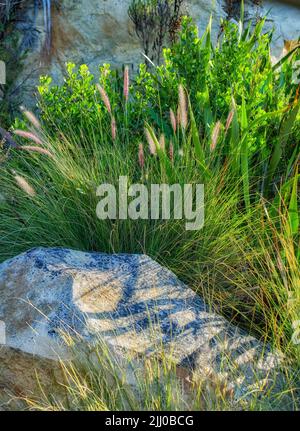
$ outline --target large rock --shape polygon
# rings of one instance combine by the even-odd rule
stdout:
[[[59,358],[70,359],[69,352],[62,340],[62,334],[67,333],[80,342],[80,346],[98,342],[100,338],[114,351],[125,357],[128,353],[143,361],[146,355],[159,354],[159,346],[177,362],[180,374],[195,380],[207,376],[225,382],[237,399],[264,381],[272,383],[276,376],[280,358],[263,347],[258,341],[231,324],[222,317],[209,310],[202,299],[186,286],[172,273],[145,255],[139,255],[88,253],[63,249],[49,249],[37,248],[18,256],[0,265],[0,319],[6,324],[6,351],[0,349],[0,361],[4,367],[0,368],[0,384],[8,388],[10,378],[12,389],[17,381],[18,392],[33,393],[34,384],[29,384],[34,368],[41,368],[41,363],[45,360],[45,369],[54,368]],[[10,365],[9,371],[1,358],[8,354],[13,356],[13,360],[6,360]],[[46,372],[45,383],[49,387],[49,380]]]
[[[24,103],[31,106],[34,101],[34,89],[38,83],[40,74],[48,74],[52,76],[55,83],[62,82],[66,61],[78,64],[87,63],[92,73],[97,75],[99,65],[109,63],[114,67],[120,67],[124,64],[135,66],[144,60],[141,47],[127,12],[131,0],[61,0],[59,8],[52,6],[52,40],[50,56],[44,50],[46,37],[44,15],[41,9],[35,18],[35,10],[32,2],[26,3],[22,12],[22,28],[25,28],[25,32],[32,28],[31,22],[35,21],[36,33],[36,41],[24,62],[24,68],[18,83],[24,83],[19,88]],[[257,7],[251,6],[251,2],[246,2],[246,9],[249,17],[268,13],[268,28],[275,26],[275,34],[273,48],[273,56],[280,57],[284,44],[284,39],[293,40],[298,39],[300,32],[300,8],[289,6],[266,0],[263,8],[257,12]],[[186,0],[185,11],[190,14],[198,25],[200,32],[205,31],[211,13],[213,17],[213,26],[212,30],[213,40],[216,40],[219,30],[220,17],[225,17],[224,6],[224,0]]]

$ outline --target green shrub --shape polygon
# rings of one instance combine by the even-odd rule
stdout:
[[[133,142],[137,139],[142,139],[144,125],[147,121],[169,137],[173,136],[169,121],[169,111],[171,107],[176,114],[178,103],[178,84],[182,83],[188,92],[205,152],[208,150],[212,132],[217,121],[221,121],[225,125],[229,112],[234,110],[239,121],[239,127],[236,122],[231,134],[224,143],[219,163],[224,163],[227,156],[236,151],[235,176],[244,178],[245,203],[249,204],[249,195],[258,196],[262,193],[268,197],[274,193],[274,186],[278,186],[282,178],[286,180],[292,171],[291,167],[295,164],[299,150],[299,122],[295,124],[299,103],[296,93],[298,85],[291,80],[293,66],[300,57],[296,50],[291,61],[284,62],[280,67],[272,66],[270,54],[271,33],[263,33],[264,20],[259,21],[252,29],[250,24],[244,29],[232,23],[223,22],[223,34],[215,48],[211,44],[210,23],[203,37],[199,38],[197,29],[189,18],[184,18],[178,42],[164,52],[165,64],[149,72],[145,65],[141,65],[139,72],[132,84],[130,99],[125,111],[122,90],[122,78],[117,71],[111,71],[107,64],[100,68],[100,82],[111,102],[113,114],[118,125],[126,124],[126,129],[120,128],[120,138]],[[59,122],[62,128],[66,124],[73,129],[87,133],[97,133],[97,126],[101,120],[106,126],[107,134],[103,135],[103,128],[101,139],[110,140],[110,120],[93,83],[94,77],[90,74],[86,66],[82,65],[77,72],[74,65],[67,65],[67,77],[63,86],[51,86],[51,77],[42,77],[40,88],[42,115],[46,125]],[[296,114],[291,116],[292,105]]]

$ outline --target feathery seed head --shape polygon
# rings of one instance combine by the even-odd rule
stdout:
[[[17,129],[18,130],[14,130],[14,134],[16,135],[32,141],[39,145],[43,145],[43,143],[39,137],[35,134],[31,132],[21,130]]]
[[[106,92],[103,87],[99,84],[97,82],[96,86],[100,94],[102,100],[106,108],[109,113],[110,115],[111,113],[111,106],[109,98]]]

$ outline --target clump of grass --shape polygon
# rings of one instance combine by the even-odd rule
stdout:
[[[59,362],[60,374],[60,382],[56,382],[57,392],[55,396],[51,394],[40,384],[40,392],[29,398],[23,398],[26,409],[50,411],[220,411],[293,409],[298,407],[293,384],[294,380],[281,381],[278,392],[274,392],[274,385],[267,386],[265,382],[259,381],[259,377],[253,376],[253,380],[247,391],[238,394],[233,383],[220,374],[202,371],[201,376],[194,376],[191,371],[179,366],[172,357],[172,352],[164,350],[162,342],[157,333],[152,348],[154,353],[144,356],[115,349],[100,338],[95,343],[83,346],[77,339],[65,334],[61,334],[64,341],[73,359]],[[277,379],[270,374],[268,378],[273,378],[277,386]]]
[[[112,73],[107,65],[102,66],[98,90],[86,66],[81,66],[78,73],[74,72],[75,65],[68,64],[68,76],[64,85],[51,88],[49,78],[42,78],[40,107],[45,130],[39,130],[31,120],[29,125],[17,124],[17,130],[26,129],[25,133],[18,132],[16,142],[3,152],[4,164],[0,174],[1,195],[0,258],[4,259],[35,246],[60,246],[84,250],[112,252],[146,253],[172,270],[222,313],[286,354],[296,376],[300,369],[299,346],[292,342],[294,326],[299,317],[299,239],[298,186],[299,89],[291,80],[291,69],[298,54],[294,51],[291,61],[272,66],[269,53],[271,35],[262,33],[263,21],[258,22],[253,28],[227,24],[222,41],[215,49],[211,46],[210,24],[201,39],[189,20],[184,20],[182,32],[177,43],[165,53],[166,64],[150,72],[143,67],[130,87],[127,68],[122,79]],[[119,176],[128,176],[129,183],[141,182],[148,187],[152,184],[205,184],[205,226],[197,231],[186,231],[184,220],[98,220],[96,216],[97,197],[96,190],[101,183],[118,184]],[[41,140],[40,151],[20,151],[26,148],[24,138],[33,138],[32,133]],[[16,179],[16,174],[29,184],[35,193],[27,193]],[[292,293],[294,299],[292,307],[288,300]]]

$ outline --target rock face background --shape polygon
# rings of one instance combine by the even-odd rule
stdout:
[[[92,73],[96,73],[99,65],[105,62],[117,67],[124,64],[135,65],[144,60],[142,56],[139,41],[135,34],[134,27],[129,18],[127,12],[131,0],[62,0],[59,7],[52,6],[52,43],[49,57],[43,48],[46,36],[43,11],[39,11],[36,18],[37,40],[36,46],[26,58],[20,82],[26,79],[27,94],[24,98],[30,100],[33,95],[33,90],[40,74],[50,74],[55,82],[61,81],[66,62],[71,61],[77,64],[87,63]],[[268,26],[276,28],[274,40],[273,55],[278,57],[282,51],[284,39],[293,40],[298,39],[300,32],[300,8],[285,5],[272,1],[266,0],[259,14],[263,15],[269,11],[268,20]],[[198,24],[200,32],[204,30],[212,12],[214,18],[213,23],[213,36],[218,35],[220,18],[225,15],[223,8],[224,0],[186,0],[186,10]],[[34,7],[29,4],[22,12],[27,21],[34,16]],[[248,5],[246,9],[249,15],[254,17],[257,12],[257,7]]]

